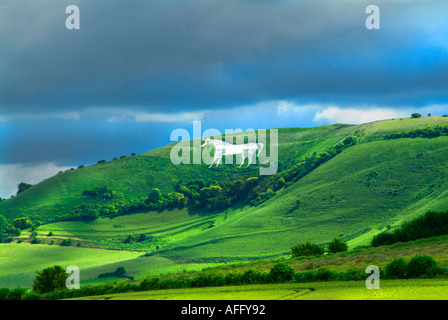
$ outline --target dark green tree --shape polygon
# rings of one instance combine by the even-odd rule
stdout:
[[[99,216],[99,214],[98,210],[91,208],[87,209],[87,210],[82,212],[81,217],[82,219],[87,220],[94,220],[98,218]]]
[[[162,194],[159,189],[155,188],[153,188],[149,193],[148,197],[146,201],[148,203],[156,203],[162,199]]]
[[[31,187],[32,187],[32,185],[24,182],[22,182],[18,184],[18,188],[17,195],[18,195]]]
[[[334,253],[347,251],[348,247],[346,243],[340,239],[339,238],[335,238],[329,243],[328,247],[328,251],[331,253]]]
[[[25,217],[20,217],[22,218],[17,218],[13,220],[13,223],[14,227],[21,229],[21,230],[29,228],[33,226],[32,221]]]
[[[405,279],[407,274],[407,263],[404,258],[400,257],[396,258],[386,265],[385,272],[387,277],[391,279]]]
[[[144,234],[140,234],[137,240],[137,242],[142,242],[146,240],[146,235]]]
[[[281,177],[281,178],[278,179],[274,187],[274,191],[278,191],[280,189],[284,187],[285,183],[285,179]]]
[[[61,266],[56,265],[56,266],[46,268],[39,272],[38,272],[32,287],[32,290],[37,293],[41,293],[41,294],[63,289],[66,287],[66,280],[69,276]]]
[[[7,231],[10,226],[6,218],[2,215],[0,215],[0,233],[3,233]]]
[[[269,276],[272,282],[283,282],[292,280],[295,274],[295,272],[293,268],[289,265],[285,263],[277,263],[270,269]]]
[[[416,278],[422,275],[427,275],[432,276],[435,270],[436,265],[436,261],[431,256],[425,255],[415,255],[409,262],[407,266],[407,273],[410,278]]]
[[[128,235],[126,239],[122,241],[124,242],[122,243],[128,244],[126,243],[130,243],[134,240],[132,236],[132,235]]]
[[[324,253],[324,249],[320,246],[311,242],[307,241],[307,242],[297,245],[291,248],[291,254],[293,257],[306,256],[310,256],[321,255]]]
[[[72,240],[69,238],[70,239],[66,239],[62,240],[62,243],[61,241],[60,246],[70,246],[72,244]]]
[[[21,300],[23,295],[25,294],[27,290],[23,288],[18,287],[11,290],[10,291],[7,295],[5,299],[8,300]]]

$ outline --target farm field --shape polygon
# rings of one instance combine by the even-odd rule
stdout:
[[[444,300],[448,299],[448,279],[440,280],[418,279],[414,280],[381,280],[379,289],[366,289],[364,281],[356,281],[315,283],[254,285],[204,288],[160,290],[140,292],[87,297],[81,298],[89,300],[124,300]]]
[[[77,265],[80,269],[81,285],[92,285],[109,281],[121,281],[117,278],[98,279],[98,274],[115,271],[118,267],[123,266],[137,281],[149,275],[157,275],[174,274],[193,271],[197,271],[207,268],[215,267],[221,265],[214,263],[177,263],[165,257],[158,256],[139,258],[142,253],[126,251],[71,247],[62,247],[54,245],[31,244],[23,243],[12,243],[8,244],[0,244],[0,287],[16,288],[14,287],[31,288],[36,275],[36,271],[40,271],[44,268],[59,265],[65,268],[70,265]]]
[[[30,288],[36,275],[36,271],[40,271],[44,268],[55,265],[59,265],[65,268],[70,265],[77,265],[88,278],[89,276],[89,269],[94,267],[117,262],[122,262],[131,259],[136,258],[139,254],[125,251],[116,251],[100,249],[94,249],[71,247],[64,247],[23,243],[11,243],[7,244],[0,244],[0,287],[21,287]]]

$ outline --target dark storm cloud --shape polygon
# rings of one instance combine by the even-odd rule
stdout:
[[[270,1],[240,0],[140,0],[0,0],[0,196],[11,195],[20,181],[34,183],[68,167],[92,164],[99,160],[143,152],[169,143],[170,131],[178,127],[190,128],[192,120],[201,119],[204,128],[260,128],[312,126],[318,123],[355,122],[405,116],[413,112],[447,114],[448,84],[448,8],[447,1],[357,0]],[[66,6],[76,4],[81,10],[81,30],[65,29]],[[381,11],[381,30],[365,29],[366,6],[377,4]]]
[[[445,19],[448,6],[442,1],[376,1],[381,10],[381,30],[368,31],[365,27],[365,8],[371,2],[361,1],[73,1],[49,0],[44,1],[4,0],[0,3],[0,114],[31,112],[63,112],[98,107],[131,106],[153,111],[166,112],[228,107],[272,99],[299,99],[306,101],[361,103],[417,104],[434,103],[447,98],[448,81],[446,36],[447,26]],[[65,29],[65,6],[76,3],[81,9],[81,30]]]

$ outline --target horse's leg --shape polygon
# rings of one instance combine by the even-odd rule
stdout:
[[[215,156],[211,164],[208,168],[211,168],[215,161],[216,161],[217,157]]]
[[[253,153],[249,153],[248,158],[248,165],[245,167],[247,167],[252,163],[252,159],[254,154]]]
[[[221,156],[219,159],[218,157],[218,160],[216,164],[217,167],[221,162],[222,158]]]
[[[246,152],[244,151],[241,153],[242,157],[242,161],[239,167],[241,167],[245,161],[246,156]]]

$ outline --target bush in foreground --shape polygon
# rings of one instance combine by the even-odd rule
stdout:
[[[415,255],[409,262],[407,266],[407,272],[410,278],[416,278],[421,276],[425,275],[433,277],[437,271],[436,270],[436,261],[431,256],[425,255]]]
[[[294,278],[295,272],[293,268],[287,264],[285,263],[276,263],[270,270],[269,274],[271,281],[276,282],[284,282],[292,280]]]
[[[335,238],[329,243],[328,247],[328,251],[331,253],[343,252],[347,251],[348,247],[346,243],[340,239],[339,238]]]
[[[68,276],[64,269],[60,266],[49,267],[44,269],[40,272],[38,272],[32,287],[33,291],[37,293],[46,293],[57,290],[65,289],[66,285],[66,280]]]
[[[386,266],[385,271],[387,278],[394,279],[405,279],[407,276],[407,263],[404,258],[400,257],[393,260]]]

